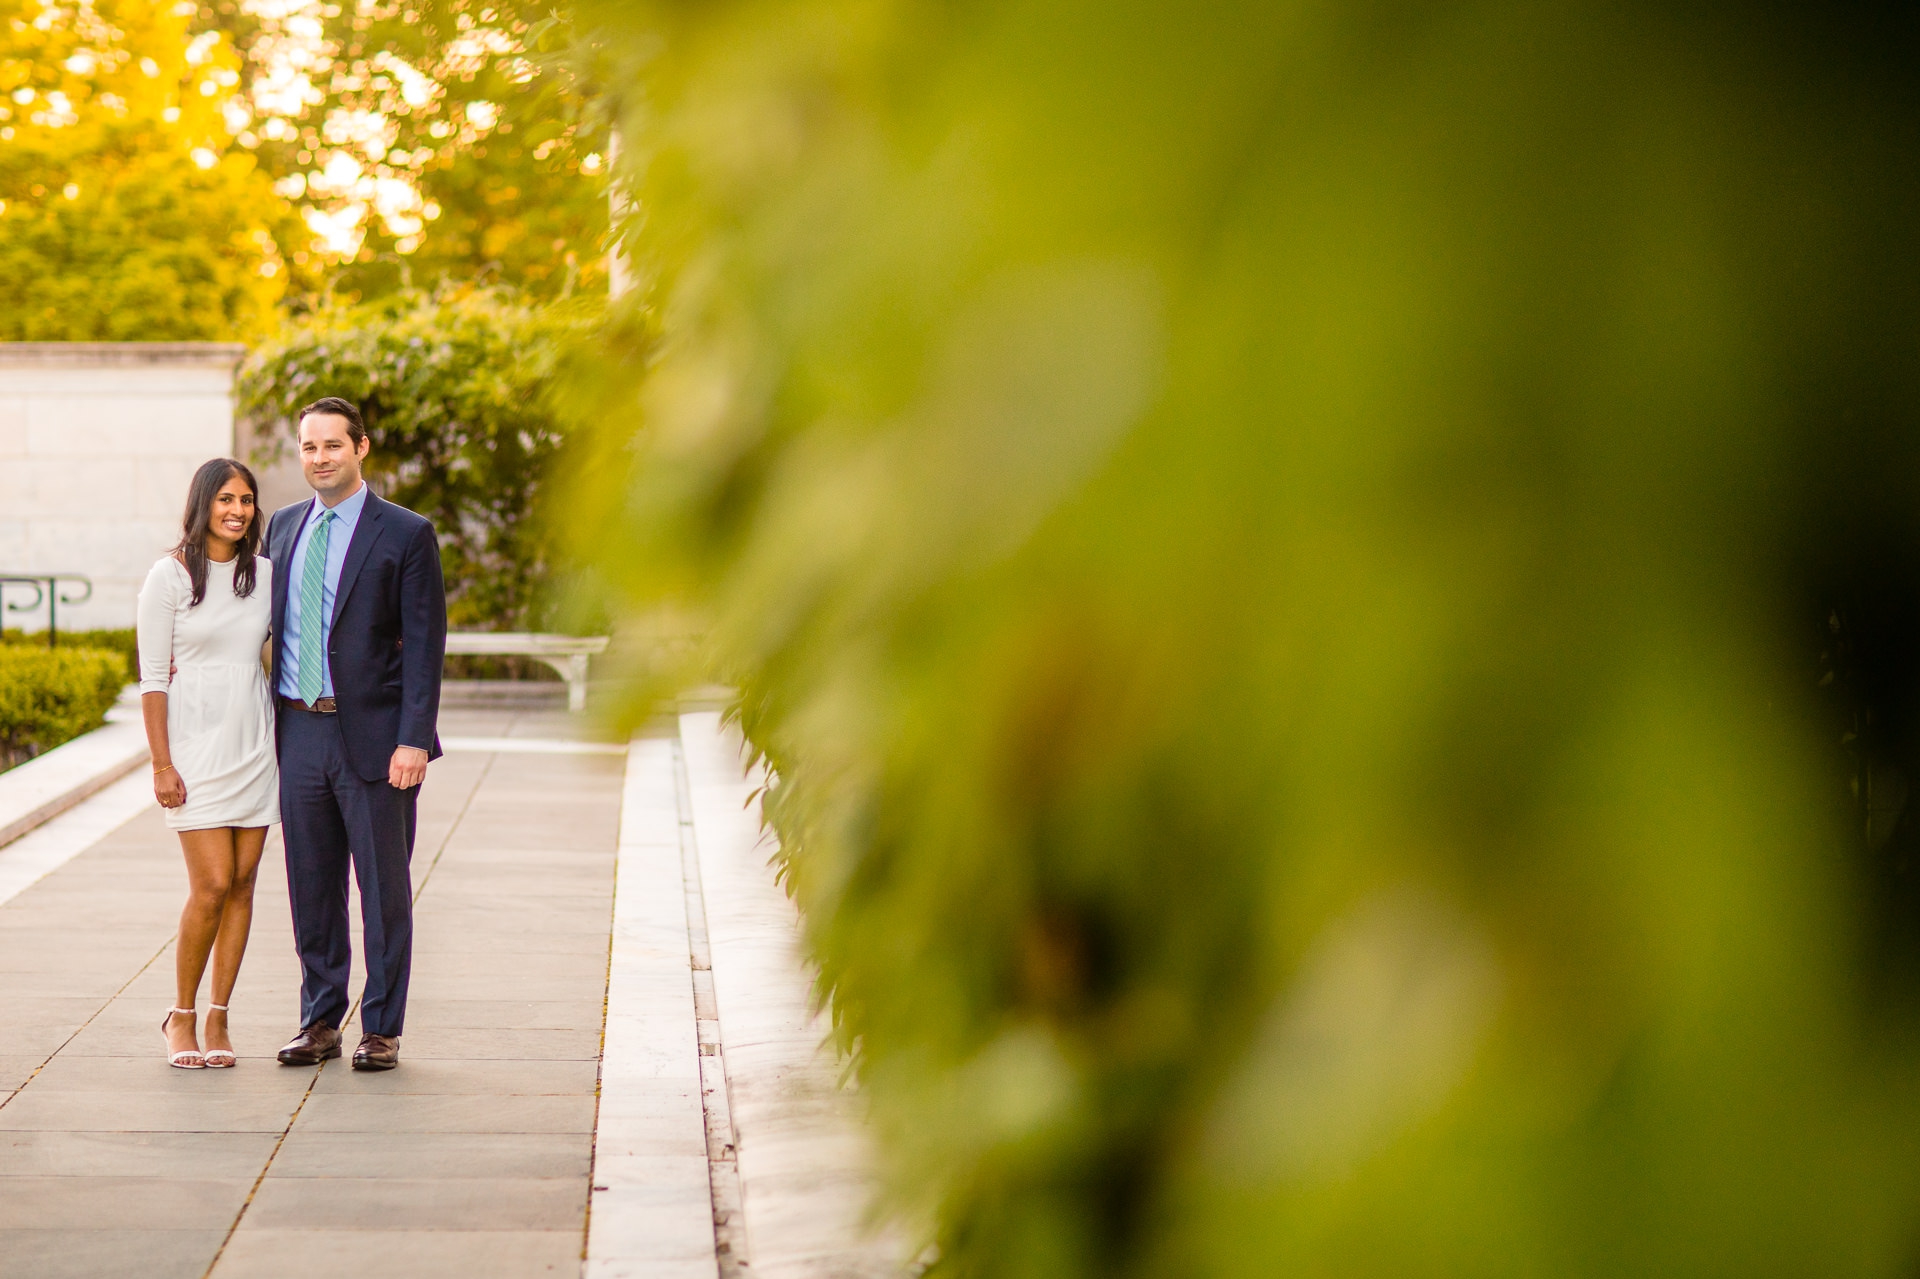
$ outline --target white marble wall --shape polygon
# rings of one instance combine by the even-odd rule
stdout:
[[[90,602],[60,608],[60,629],[132,626],[137,591],[152,563],[178,539],[188,480],[198,466],[211,457],[231,455],[235,446],[232,392],[234,371],[246,351],[239,345],[207,343],[0,343],[0,573],[71,572],[91,576],[95,588]],[[33,613],[8,612],[0,620],[8,628],[44,629],[45,606]],[[6,601],[31,598],[8,590]]]

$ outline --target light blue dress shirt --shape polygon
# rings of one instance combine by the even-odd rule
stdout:
[[[304,554],[311,534],[327,508],[316,497],[293,546],[288,567],[275,566],[275,571],[289,573],[285,622],[285,668],[279,673],[278,690],[282,695],[299,700],[299,662],[301,627],[300,584],[304,575]],[[367,499],[368,487],[363,481],[356,493],[331,508],[337,519],[330,529],[322,593],[322,650],[324,654],[338,587],[353,534]],[[323,667],[321,697],[333,697],[334,691],[329,664]]]

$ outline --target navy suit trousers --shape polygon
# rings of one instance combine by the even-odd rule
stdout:
[[[347,878],[350,863],[361,897],[366,973],[360,1019],[364,1032],[396,1037],[402,1033],[410,972],[412,933],[410,861],[414,839],[418,789],[396,790],[384,779],[365,782],[348,762],[337,715],[307,712],[282,705],[278,714],[281,811],[293,929],[303,972],[301,1025],[341,1026],[348,1011],[351,962]]]

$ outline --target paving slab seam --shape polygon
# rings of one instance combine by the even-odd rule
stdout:
[[[433,856],[412,895],[410,905],[416,908],[448,845],[464,820],[468,810],[486,779],[496,756],[489,758],[473,781],[467,797],[434,851]],[[355,998],[343,1020],[342,1029],[355,1021],[362,1000]]]
[[[306,1088],[283,1128],[228,1230],[203,1273],[203,1279],[208,1279],[214,1272],[267,1177],[283,1145],[311,1096],[327,1063],[323,1060],[314,1071]]]
[[[616,847],[615,870],[616,891],[608,896],[608,938],[601,1006],[601,1022],[598,1053],[595,1064],[594,1114],[592,1135],[588,1144],[590,1174],[587,1183],[581,1233],[580,1257],[583,1273],[590,1257],[594,1180],[591,1170],[598,1166],[599,1153],[600,1113],[603,1096],[607,1033],[610,1011],[615,932],[618,903],[618,851]]]
[[[249,1190],[248,1194],[203,1274],[203,1279],[210,1279],[237,1233],[287,1139],[318,1084],[328,1062],[322,1061],[317,1068]],[[490,757],[475,778],[461,807],[434,850],[433,856],[410,901],[416,906],[454,833],[459,829],[494,762],[494,757]],[[352,1025],[361,1002],[356,999],[343,1020],[342,1027]]]
[[[460,829],[475,798],[484,784],[498,755],[490,756],[472,783],[465,801],[442,837],[427,868],[413,894],[411,904],[416,906],[455,833]]]
[[[705,905],[691,799],[691,790],[683,744],[676,736],[671,745],[689,940],[689,959],[693,989],[716,1252],[720,1279],[739,1279],[750,1258],[746,1216],[743,1209],[735,1137],[728,1097],[724,1047],[714,992]]]
[[[116,1000],[123,994],[173,945],[176,935],[169,936],[155,953],[151,956],[70,1035],[57,1047],[15,1088],[0,1100],[0,1110],[4,1108],[41,1074],[43,1070],[82,1033]]]

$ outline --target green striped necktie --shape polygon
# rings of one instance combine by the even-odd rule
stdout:
[[[323,615],[323,589],[328,555],[330,526],[338,517],[333,510],[325,510],[310,539],[303,566],[300,593],[300,632],[297,661],[297,681],[300,698],[311,705],[321,696],[323,681],[326,619]]]

